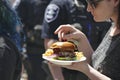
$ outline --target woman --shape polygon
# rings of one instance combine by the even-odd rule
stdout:
[[[62,40],[68,40],[73,39],[78,41],[79,43],[77,46],[80,51],[83,51],[84,54],[87,58],[87,60],[82,62],[76,63],[71,64],[73,65],[67,66],[62,66],[66,68],[75,70],[80,71],[87,75],[88,76],[90,80],[119,80],[120,78],[120,43],[120,0],[87,0],[88,5],[87,7],[87,11],[91,12],[94,18],[94,20],[98,22],[108,20],[106,19],[111,19],[113,23],[110,29],[107,33],[105,37],[95,52],[93,50],[88,41],[88,40],[84,34],[70,25],[61,25],[55,32],[55,34],[58,34],[59,39]],[[90,64],[91,61],[91,66]],[[67,34],[68,33],[70,34]]]

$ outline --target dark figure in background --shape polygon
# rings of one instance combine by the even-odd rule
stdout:
[[[41,30],[40,29],[42,21],[43,21],[44,11],[47,5],[50,1],[51,0],[21,0],[21,2],[16,10],[17,10],[22,22],[24,26],[24,29],[26,33],[27,38],[26,43],[27,47],[27,51],[26,53],[28,57],[24,61],[24,66],[27,71],[28,75],[28,80],[45,80],[46,73],[45,75],[45,73],[41,67],[41,64],[42,60],[43,60],[41,55],[44,51],[43,41],[40,37]],[[27,65],[28,63],[29,65],[29,66]]]
[[[22,29],[22,25],[17,14],[14,10],[12,10],[9,4],[10,3],[4,0],[0,0],[0,80],[20,80],[21,72],[21,54],[20,54],[22,51],[22,40],[21,35]]]
[[[57,0],[52,0],[48,6],[47,7],[45,12],[44,19],[42,27],[42,34],[41,36],[44,40],[44,45],[45,49],[48,49],[52,43],[58,41],[58,36],[54,34],[54,32],[60,25],[65,24],[71,24],[83,31],[87,36],[88,37],[91,44],[94,49],[98,46],[101,40],[103,35],[100,34],[107,31],[111,23],[106,22],[96,23],[93,20],[91,14],[86,11],[86,7],[87,3],[86,4],[85,0],[79,0],[79,2],[75,0],[61,0],[63,1]],[[60,67],[53,65],[49,64],[48,65],[46,61],[43,61],[43,68],[46,72],[48,75],[48,76],[47,80],[78,80],[76,79],[82,80],[86,80],[87,78],[86,76],[79,72],[72,70],[64,69],[64,67],[61,71]],[[102,26],[107,26],[105,25],[109,25],[108,27],[100,28]],[[62,72],[64,74],[58,73],[62,71]],[[76,5],[79,3],[81,5]],[[80,78],[78,78],[79,76],[80,74]]]

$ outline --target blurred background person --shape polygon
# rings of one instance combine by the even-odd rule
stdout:
[[[46,75],[44,71],[41,67],[41,64],[42,60],[43,60],[41,55],[44,51],[44,46],[43,41],[40,36],[41,34],[41,25],[43,20],[44,12],[44,11],[46,7],[50,1],[51,0],[21,0],[20,3],[16,9],[18,13],[18,14],[20,17],[24,27],[24,31],[26,35],[27,39],[26,37],[26,50],[27,48],[26,54],[27,56],[25,60],[23,61],[26,72],[27,70],[28,80],[45,80],[46,76],[45,78]]]
[[[70,24],[74,25],[86,34],[94,50],[98,46],[101,41],[102,38],[108,29],[111,24],[110,22],[106,22],[96,23],[92,18],[91,14],[86,11],[87,2],[86,4],[85,0],[61,0],[63,1],[57,0],[52,0],[48,6],[47,7],[44,14],[44,20],[42,26],[42,32],[41,36],[44,40],[44,45],[45,49],[48,49],[50,46],[52,44],[57,41],[58,41],[58,36],[54,34],[54,32],[57,28],[58,27],[62,24]],[[66,69],[62,69],[59,67],[55,65],[53,65],[47,64],[47,61],[43,61],[43,66],[42,66],[44,70],[45,70],[48,75],[48,76],[47,80],[75,80],[79,79],[83,80],[87,79],[85,75],[76,71]],[[80,75],[80,78],[78,78],[78,75]],[[59,72],[63,71],[62,72],[62,73]],[[80,5],[77,4],[79,3]],[[109,27],[104,27],[107,26]]]
[[[22,0],[8,0],[12,8],[15,9],[18,7],[21,1]]]
[[[22,47],[22,39],[23,41],[21,33],[23,32],[22,28],[22,24],[16,12],[12,9],[10,4],[9,1],[5,0],[0,0],[0,50],[1,48],[0,53],[0,80],[20,80],[22,65],[21,57]]]

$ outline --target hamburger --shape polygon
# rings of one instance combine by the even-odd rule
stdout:
[[[71,42],[65,41],[67,42],[56,42],[51,45],[49,49],[48,48],[44,54],[44,56],[50,56],[57,60],[64,60],[68,61],[75,60],[79,57],[79,58],[83,56],[83,54],[82,56],[80,52],[75,52],[77,49],[75,44]],[[78,54],[79,54],[79,55],[78,56]]]

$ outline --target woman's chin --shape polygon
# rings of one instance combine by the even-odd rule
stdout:
[[[93,19],[97,22],[103,22],[107,20],[101,19]]]

